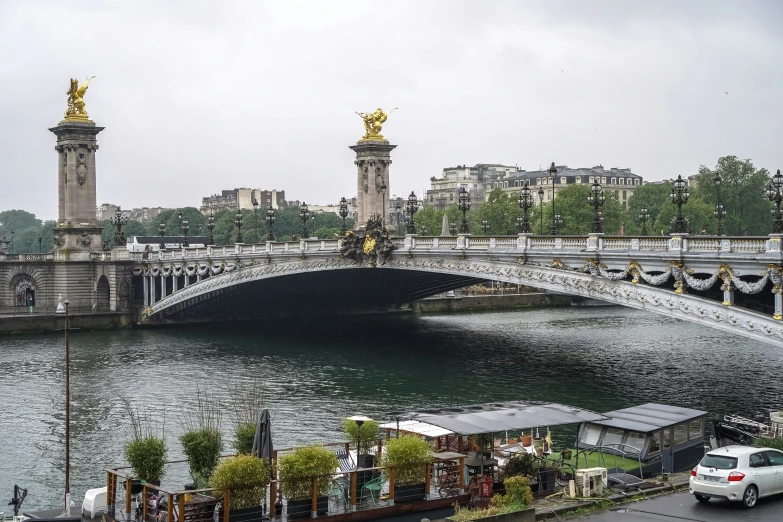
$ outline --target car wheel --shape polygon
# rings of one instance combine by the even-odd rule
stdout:
[[[744,508],[751,508],[755,506],[758,498],[758,492],[755,486],[748,486],[744,492],[742,501]]]
[[[694,496],[698,502],[703,503],[708,503],[710,499],[711,498],[698,494],[694,494]]]

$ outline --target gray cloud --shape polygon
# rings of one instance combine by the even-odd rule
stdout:
[[[752,158],[757,166],[777,169],[783,133],[781,95],[783,46],[778,32],[783,16],[779,2],[709,2],[570,1],[526,2],[411,1],[407,2],[4,2],[0,5],[0,155],[3,159],[0,208],[26,208],[47,219],[56,214],[56,166],[53,135],[46,130],[62,118],[69,78],[96,75],[85,98],[90,117],[107,129],[100,135],[98,199],[127,207],[199,205],[201,196],[236,186],[285,189],[289,197],[324,204],[356,193],[352,153],[347,147],[362,135],[362,124],[353,111],[398,107],[383,129],[394,144],[391,191],[400,194],[423,190],[443,166],[496,161],[531,169],[552,161],[577,166],[629,167],[649,180],[693,172],[727,154]]]

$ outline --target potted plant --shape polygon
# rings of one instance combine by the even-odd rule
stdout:
[[[132,429],[133,439],[125,444],[124,455],[134,472],[135,479],[132,488],[132,494],[136,494],[142,491],[141,483],[146,482],[159,486],[163,477],[167,454],[167,449],[163,431],[159,433],[154,428],[150,418],[140,414],[138,408],[132,407],[128,401],[123,399],[124,404]]]
[[[375,459],[371,452],[375,443],[379,427],[379,422],[369,419],[362,421],[360,426],[355,419],[345,419],[344,426],[344,433],[352,445],[361,444],[357,449],[357,466],[361,468],[374,467]]]
[[[187,431],[179,437],[190,468],[190,473],[193,480],[192,488],[185,485],[186,489],[201,489],[206,487],[212,474],[218,463],[223,448],[222,437],[218,430],[211,428],[205,428]]]
[[[312,516],[313,479],[317,479],[317,513],[328,513],[328,494],[331,487],[332,475],[338,467],[337,457],[334,452],[320,446],[310,446],[295,449],[292,453],[282,455],[278,460],[278,474],[280,487],[283,495],[288,499],[287,508],[287,516],[292,517]]]
[[[429,443],[425,440],[413,435],[407,435],[399,438],[389,439],[386,443],[386,451],[381,460],[381,466],[386,467],[395,467],[395,481],[394,494],[395,502],[401,502],[422,499],[426,498],[428,480],[425,463],[432,460],[433,452]]]
[[[251,455],[238,455],[226,459],[215,468],[210,478],[209,483],[211,487],[230,491],[229,518],[230,522],[244,522],[261,520],[263,516],[262,499],[265,493],[268,476],[267,464],[262,460]],[[223,520],[222,509],[218,520]]]

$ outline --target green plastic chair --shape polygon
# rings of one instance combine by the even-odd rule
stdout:
[[[336,479],[331,482],[331,487],[328,494],[329,497],[335,497],[342,500],[344,504],[344,508],[348,509],[347,508],[349,504],[349,500],[346,495],[347,495],[346,491],[347,485],[345,480]]]
[[[379,499],[380,498],[383,486],[385,482],[385,475],[381,475],[364,484],[361,489],[360,494],[360,502],[365,498],[365,492],[369,492],[369,494],[374,506],[376,505],[376,492]]]

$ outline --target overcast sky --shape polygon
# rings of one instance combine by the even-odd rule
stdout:
[[[126,2],[2,1],[0,7],[0,210],[23,207],[43,218],[54,218],[57,204],[55,136],[46,130],[62,119],[69,79],[96,75],[84,99],[90,118],[105,129],[99,136],[97,200],[125,207],[199,205],[201,196],[240,186],[285,190],[287,197],[324,205],[356,194],[354,154],[348,147],[363,135],[363,124],[354,111],[399,108],[384,125],[383,134],[398,147],[392,154],[391,193],[421,193],[442,168],[459,164],[504,163],[530,170],[553,161],[571,166],[629,167],[648,181],[695,173],[700,164],[714,165],[719,156],[734,154],[771,170],[783,167],[783,1],[696,2],[594,1],[344,1],[212,2],[182,1]]]

